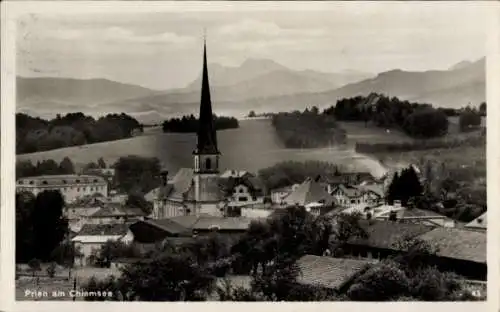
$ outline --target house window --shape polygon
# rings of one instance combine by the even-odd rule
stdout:
[[[239,196],[238,201],[243,201],[244,202],[248,201],[248,197],[244,196],[241,197],[240,198]]]
[[[351,204],[354,204],[355,202],[355,200],[353,198],[351,201]]]
[[[243,193],[244,189],[243,191],[243,188],[240,188],[239,191],[241,193]]]
[[[207,170],[211,170],[211,159],[209,158],[207,158],[205,162],[205,166]]]

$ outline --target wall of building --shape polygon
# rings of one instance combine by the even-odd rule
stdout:
[[[95,193],[100,193],[107,198],[108,194],[108,185],[104,183],[98,183],[94,184],[76,185],[52,186],[30,186],[28,185],[16,186],[16,191],[27,191],[33,193],[35,196],[40,193],[47,190],[56,190],[60,191],[64,198],[67,203],[73,202],[77,199],[88,195],[92,195]]]
[[[274,210],[268,209],[264,209],[248,208],[242,207],[241,210],[241,216],[244,217],[253,219],[266,218],[270,216],[273,211]]]

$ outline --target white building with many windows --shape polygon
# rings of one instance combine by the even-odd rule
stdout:
[[[43,176],[27,177],[16,180],[16,192],[30,192],[36,195],[44,191],[51,190],[59,190],[68,204],[80,198],[98,193],[106,197],[108,196],[108,183],[104,178],[95,176],[85,175],[45,175]]]

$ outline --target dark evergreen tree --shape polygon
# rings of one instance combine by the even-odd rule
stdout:
[[[60,172],[62,174],[74,174],[75,172],[74,166],[71,160],[67,157],[65,157],[61,162],[59,166]]]
[[[386,196],[386,198],[389,204],[393,204],[394,200],[398,200],[399,198],[399,180],[400,178],[398,172],[395,172],[392,180],[390,184],[389,185]]]
[[[35,201],[33,215],[34,250],[37,257],[38,258],[43,261],[49,260],[52,252],[61,242],[68,233],[68,222],[63,216],[64,199],[59,191],[44,191],[38,195]]]

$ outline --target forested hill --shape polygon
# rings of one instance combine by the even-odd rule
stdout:
[[[134,118],[124,113],[118,114],[109,114],[103,117],[95,119],[80,112],[78,113],[70,113],[64,116],[57,115],[56,118],[49,120],[34,117],[21,113],[16,114],[16,154],[30,153],[55,149],[65,147],[116,140],[130,137],[138,132],[142,132],[142,125]]]

